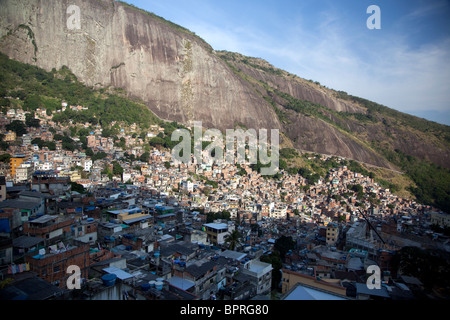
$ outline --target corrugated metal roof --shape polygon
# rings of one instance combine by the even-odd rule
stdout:
[[[374,296],[378,296],[388,298],[390,297],[385,287],[381,287],[380,289],[369,289],[367,285],[368,284],[359,283],[355,283],[356,288],[357,290],[357,294],[361,294]]]
[[[107,272],[107,273],[116,275],[118,279],[123,280],[129,279],[134,277],[134,276],[118,268],[114,267],[111,267],[103,269],[103,271]]]
[[[348,300],[348,298],[331,293],[332,292],[328,293],[322,290],[318,290],[310,287],[308,287],[298,284],[283,300],[322,300],[320,301],[327,300]]]
[[[181,289],[183,290],[187,290],[193,287],[195,284],[194,282],[189,280],[183,279],[177,276],[172,276],[168,281],[171,285]]]

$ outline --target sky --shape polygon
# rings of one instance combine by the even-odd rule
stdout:
[[[226,50],[264,59],[276,67],[306,79],[320,82],[324,86],[370,100],[394,109],[450,126],[450,0],[251,0],[157,0],[125,0],[138,7],[154,13],[194,32],[217,50]],[[380,29],[368,28],[368,19],[370,23],[379,22]],[[373,5],[379,6],[379,15],[367,9]]]

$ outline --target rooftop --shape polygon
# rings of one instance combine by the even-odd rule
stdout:
[[[209,224],[204,224],[204,226],[214,229],[218,230],[227,229],[228,229],[228,225],[224,223],[207,223]]]
[[[328,300],[326,301],[335,300],[350,300],[349,298],[326,291],[315,288],[299,283],[298,283],[286,294],[283,300]]]

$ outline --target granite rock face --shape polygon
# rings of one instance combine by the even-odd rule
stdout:
[[[249,128],[281,128],[276,115],[265,102],[250,89],[247,84],[237,77],[233,73],[204,41],[192,34],[176,28],[155,16],[119,2],[108,0],[26,0],[22,1],[2,0],[0,15],[0,50],[13,59],[38,66],[48,71],[66,66],[86,85],[94,87],[112,87],[125,89],[131,97],[138,98],[146,103],[151,110],[161,118],[188,124],[194,120],[201,120],[205,127],[212,127],[221,129],[234,128],[235,123],[244,124]],[[80,28],[74,24],[68,26],[68,22],[77,21],[79,16]],[[78,13],[72,10],[71,4],[79,8]]]
[[[340,156],[378,166],[392,168],[391,164],[381,155],[369,147],[372,142],[386,141],[397,148],[444,166],[449,166],[450,152],[447,144],[396,126],[367,125],[349,119],[338,120],[350,133],[339,130],[336,126],[318,118],[287,110],[288,122],[282,122],[275,110],[283,110],[282,102],[273,104],[268,101],[263,83],[300,100],[305,100],[324,106],[330,110],[352,114],[366,114],[367,110],[356,103],[338,98],[333,91],[274,68],[265,61],[234,54],[229,62],[223,57],[228,53],[216,52],[204,41],[190,31],[152,14],[118,1],[106,0],[0,0],[0,51],[13,59],[40,67],[48,71],[67,66],[79,80],[88,86],[98,88],[121,88],[131,97],[141,100],[161,119],[180,122],[189,126],[195,121],[202,121],[204,128],[233,129],[237,126],[250,129],[277,129],[292,141],[299,150]]]

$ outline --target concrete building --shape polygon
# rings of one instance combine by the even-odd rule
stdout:
[[[4,136],[3,141],[8,142],[14,142],[16,139],[16,133],[13,131],[9,131],[4,134]]]
[[[51,246],[46,249],[42,249],[39,254],[33,255],[29,255],[25,257],[25,262],[29,263],[31,271],[36,273],[40,278],[51,284],[65,289],[67,280],[71,274],[67,272],[68,267],[74,265],[80,268],[82,278],[87,279],[88,269],[90,262],[90,258],[89,253],[90,249],[88,244],[80,243],[72,245],[69,244],[65,245],[61,242],[60,244]]]
[[[273,268],[272,265],[258,260],[251,260],[242,268],[242,272],[250,277],[250,282],[255,285],[256,289],[257,289],[256,294],[265,294],[270,292],[272,283],[272,272]]]
[[[6,200],[6,194],[7,196],[6,187],[6,181],[5,176],[0,176],[0,202]]]
[[[326,234],[326,244],[329,246],[335,246],[339,236],[339,228],[337,224],[335,223],[330,223],[327,225]]]
[[[19,183],[30,182],[32,177],[33,169],[32,165],[28,163],[21,163],[21,165],[15,168],[15,181]]]
[[[449,214],[442,212],[432,212],[431,215],[431,222],[432,226],[434,224],[444,228],[449,227],[450,227],[450,214]]]
[[[56,216],[44,215],[34,220],[30,221],[24,223],[24,234],[45,239],[47,244],[52,243],[59,240],[63,240],[67,235],[71,235],[72,231],[72,225],[74,224],[75,220],[71,218],[67,219],[62,218],[64,217]]]
[[[28,157],[29,156],[17,154],[19,155],[15,155],[11,156],[10,161],[10,165],[11,175],[12,177],[16,177],[16,169],[23,163],[25,162],[30,158]]]
[[[225,240],[226,236],[230,234],[234,229],[234,224],[220,223],[209,223],[203,225],[207,234],[207,237],[208,241],[214,245],[220,245],[225,243]]]
[[[315,275],[310,275],[304,274],[290,270],[282,269],[283,273],[282,282],[282,293],[286,294],[298,284],[304,285],[320,291],[324,291],[330,294],[338,295],[341,297],[346,297],[346,288],[338,283],[333,283],[322,280],[318,280]]]
[[[70,177],[59,177],[55,172],[49,171],[47,172],[34,172],[32,179],[32,189],[43,193],[47,193],[53,195],[64,195],[71,190]]]

